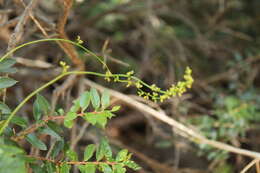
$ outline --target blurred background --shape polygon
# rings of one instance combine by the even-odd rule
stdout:
[[[84,41],[83,45],[98,55],[104,58],[113,73],[125,73],[133,69],[136,76],[150,84],[155,84],[162,88],[167,88],[172,84],[182,79],[185,68],[188,66],[192,69],[195,82],[191,90],[182,96],[170,99],[162,103],[154,103],[135,96],[136,92],[134,88],[127,88],[121,84],[104,82],[103,78],[89,77],[89,79],[107,87],[129,95],[139,101],[163,111],[173,118],[184,124],[203,133],[208,138],[230,144],[234,146],[256,151],[260,151],[259,125],[260,117],[260,97],[259,93],[260,81],[259,72],[260,68],[260,0],[254,0],[143,0],[76,0],[72,3],[68,0],[23,0],[0,0],[0,55],[21,43],[44,38],[68,38],[75,41],[78,35]],[[63,135],[68,139],[74,139],[75,135],[84,129],[85,133],[75,147],[78,152],[82,151],[86,145],[92,141],[97,141],[100,134],[106,133],[115,147],[124,147],[133,152],[134,158],[143,168],[139,173],[204,173],[208,172],[219,173],[228,173],[239,172],[250,160],[249,158],[229,153],[204,145],[198,145],[180,136],[169,126],[127,105],[122,104],[122,108],[115,118],[110,121],[105,131],[85,125],[80,120],[73,130]],[[22,49],[14,55],[18,62],[17,66],[18,72],[10,75],[20,82],[8,91],[8,103],[14,107],[29,93],[56,76],[59,72],[59,61],[65,61],[75,68],[91,71],[104,72],[103,67],[92,56],[66,44],[46,43],[40,43]],[[56,108],[63,107],[68,108],[72,102],[88,86],[82,85],[82,78],[71,77],[59,82],[41,93],[52,101],[52,106]],[[31,118],[32,105],[28,104],[19,112],[23,116]],[[260,171],[257,167],[252,167],[251,172]],[[114,100],[114,104],[121,104],[119,100]]]

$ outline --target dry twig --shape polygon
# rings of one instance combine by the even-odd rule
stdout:
[[[260,153],[244,149],[239,148],[220,142],[208,139],[199,133],[171,118],[165,114],[161,112],[156,111],[156,110],[151,108],[148,106],[137,101],[126,95],[111,89],[108,89],[111,94],[112,95],[117,98],[118,98],[129,105],[139,110],[152,116],[161,121],[162,121],[176,129],[176,133],[177,133],[182,136],[187,138],[192,141],[197,143],[206,144],[216,148],[230,152],[247,156],[254,158],[260,158]],[[104,91],[106,88],[91,81],[87,79],[85,79],[86,86],[87,85],[89,85],[99,90]]]

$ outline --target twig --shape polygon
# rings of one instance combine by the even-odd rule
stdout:
[[[230,152],[247,156],[254,158],[260,158],[260,153],[244,149],[239,148],[220,142],[208,139],[200,134],[200,133],[194,131],[190,128],[186,126],[171,118],[165,114],[161,112],[159,112],[153,109],[148,106],[137,101],[126,95],[111,89],[108,89],[111,94],[112,95],[120,99],[129,105],[140,110],[141,111],[149,114],[157,119],[161,120],[162,121],[171,126],[177,130],[176,132],[180,135],[187,138],[192,141],[198,143],[207,144],[213,147]],[[91,81],[87,79],[84,80],[86,84],[98,89],[99,90],[103,91],[108,88],[106,88]]]
[[[19,20],[19,21],[14,30],[14,33],[12,34],[8,44],[7,52],[8,51],[14,48],[16,45],[21,39],[24,32],[23,33],[24,29],[24,26],[28,20],[30,12],[36,4],[38,0],[31,0],[29,4],[26,7],[24,11]]]
[[[52,64],[41,60],[36,60],[38,59],[34,60],[28,59],[20,57],[15,57],[15,58],[17,62],[18,63],[19,63],[25,66],[39,68],[45,69],[49,68],[54,67]]]
[[[245,173],[255,164],[260,161],[259,157],[258,159],[255,159],[248,164],[248,165],[244,167],[242,171],[239,173]]]
[[[27,157],[37,159],[35,160],[39,160],[51,162],[57,165],[65,164],[74,165],[83,165],[91,163],[92,164],[98,165],[102,163],[107,163],[105,164],[113,165],[117,164],[116,162],[112,162],[106,161],[103,162],[99,161],[88,162],[80,161],[68,161],[66,162],[58,161],[51,159],[50,159],[43,157],[31,155],[27,155]]]
[[[260,166],[258,161],[256,164],[256,167],[257,173],[260,173]]]
[[[83,123],[85,124],[81,127],[79,134],[75,137],[77,138],[73,139],[71,145],[70,144],[72,151],[74,149],[77,144],[84,135],[87,128],[89,124],[90,123],[85,122],[87,123]]]
[[[19,20],[19,21],[16,26],[13,33],[10,37],[8,44],[7,52],[8,51],[14,49],[17,44],[21,39],[24,32],[24,27],[27,21],[28,21],[28,17],[30,12],[35,5],[36,5],[37,1],[38,0],[31,0],[27,7],[25,9]],[[3,96],[3,102],[5,102],[6,96],[6,89],[4,89]],[[8,76],[7,74],[6,76]]]
[[[45,30],[34,16],[31,11],[29,11],[29,15],[32,20],[40,30],[43,34],[45,37],[49,38],[49,36]],[[20,0],[20,1],[24,7],[26,7],[24,2],[22,1],[24,0]]]
[[[59,35],[60,38],[64,39],[68,39],[68,38],[64,30],[65,25],[67,22],[68,16],[73,3],[73,0],[66,0],[62,1],[58,1],[63,4],[63,12],[60,16],[59,20],[58,21],[57,27],[57,31]],[[68,55],[71,60],[76,66],[77,67],[81,70],[84,69],[84,64],[80,58],[79,59],[76,51],[74,47],[70,44],[63,42],[59,42],[59,44],[67,55]]]

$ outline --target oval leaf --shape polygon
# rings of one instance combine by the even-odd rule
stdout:
[[[0,77],[0,89],[7,88],[12,86],[16,84],[17,82],[17,81],[11,78],[5,77]]]
[[[125,168],[120,164],[115,164],[117,165],[113,165],[113,167],[114,173],[125,173],[126,172],[126,168]]]
[[[41,150],[47,150],[47,146],[41,141],[37,138],[35,134],[31,133],[33,134],[30,134],[26,136],[26,140],[30,143],[35,147]]]
[[[87,91],[83,93],[80,97],[80,106],[82,109],[83,112],[89,105],[90,101],[90,93]]]
[[[85,167],[85,173],[95,173],[96,169],[96,165],[94,164],[88,163],[90,164],[86,164]]]
[[[62,164],[60,167],[60,173],[69,173],[71,168],[71,165],[66,164]]]
[[[100,106],[100,97],[96,89],[95,88],[91,88],[90,92],[90,96],[92,105],[96,111]]]
[[[33,105],[33,114],[36,121],[39,120],[40,120],[41,116],[44,114],[48,114],[51,109],[51,108],[49,103],[42,95],[38,94],[36,95],[36,99]]]
[[[120,106],[114,106],[111,111],[111,112],[115,112],[119,110],[120,108]]]
[[[128,150],[126,149],[121,150],[119,153],[118,153],[116,157],[116,161],[119,162],[126,160],[127,160]]]
[[[103,110],[107,108],[109,106],[110,102],[110,95],[108,91],[109,90],[105,90],[102,94],[101,100],[102,108]]]
[[[85,165],[78,165],[78,167],[81,173],[95,173],[96,169],[96,165],[92,163],[89,163]]]
[[[48,127],[43,128],[40,132],[40,133],[47,134],[57,139],[57,140],[61,140],[62,139],[61,136],[50,128]]]
[[[105,163],[101,163],[103,164],[100,164],[102,172],[105,173],[112,173],[113,172],[111,167],[107,164]]]
[[[10,108],[5,104],[2,102],[0,102],[0,110],[2,113],[3,114],[10,114],[11,112]]]
[[[18,116],[14,116],[11,120],[11,122],[23,128],[26,128],[28,126],[28,122],[22,117]]]
[[[12,58],[7,58],[3,60],[0,62],[0,70],[6,69],[11,67],[12,66],[16,63],[16,60]]]
[[[93,155],[95,150],[95,145],[93,144],[91,144],[87,146],[84,152],[84,161],[88,161]]]
[[[69,159],[71,161],[78,161],[78,156],[76,152],[74,151],[69,149],[69,150],[66,151],[66,155]]]

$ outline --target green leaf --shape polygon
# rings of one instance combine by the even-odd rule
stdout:
[[[104,114],[102,111],[102,114],[101,112],[97,118],[97,124],[103,128],[105,128],[105,127],[107,123],[107,118]]]
[[[75,120],[73,119],[77,118],[78,114],[74,112],[68,112],[65,117],[65,120]]]
[[[4,144],[2,138],[0,138],[0,173],[26,173],[26,165],[24,159],[20,156],[24,156],[24,151],[21,149],[17,147],[9,145]]]
[[[102,94],[101,100],[102,108],[103,110],[107,108],[109,106],[110,102],[110,95],[108,91],[109,90],[105,90]]]
[[[45,98],[45,97],[39,94],[37,94],[36,99],[40,106],[43,112],[46,114],[51,110],[51,107],[49,103]]]
[[[87,113],[84,115],[84,119],[93,125],[95,125],[97,121],[97,114],[93,113]]]
[[[50,128],[49,127],[45,127],[39,131],[41,132],[39,133],[47,134],[57,139],[57,140],[61,140],[62,139],[61,136]]]
[[[10,114],[11,112],[10,108],[4,103],[2,102],[0,102],[0,110],[2,113],[3,114]]]
[[[26,140],[30,143],[35,147],[41,150],[47,150],[47,146],[41,141],[39,140],[35,134],[32,133],[26,136]]]
[[[71,128],[73,125],[73,121],[76,117],[77,119],[78,114],[74,112],[68,112],[65,117],[64,121],[64,125],[68,128]]]
[[[48,162],[46,162],[45,165],[44,165],[47,171],[47,173],[56,173],[56,169],[54,163]]]
[[[85,170],[85,165],[79,165],[77,166],[80,171],[80,173],[87,173]]]
[[[99,112],[101,113],[86,113],[84,117],[84,119],[93,125],[97,125],[96,124],[102,127],[103,128],[104,128],[107,122],[107,118],[104,112]]]
[[[95,88],[91,88],[90,92],[90,96],[92,105],[96,111],[97,109],[98,111],[98,109],[100,106],[100,97],[96,89]]]
[[[77,99],[72,102],[74,103],[73,106],[70,108],[70,112],[74,112],[77,113],[80,108],[80,101],[81,100]]]
[[[63,131],[62,127],[60,125],[53,121],[48,121],[47,126],[57,133],[62,133]]]
[[[96,156],[97,161],[101,161],[100,160],[104,158],[102,157],[106,157],[107,161],[108,160],[112,158],[112,152],[111,148],[108,143],[107,139],[103,138],[102,137],[101,142],[98,148],[97,147]]]
[[[95,173],[96,169],[96,165],[94,164],[88,163],[90,164],[86,164],[85,167],[85,172],[88,173]]]
[[[0,69],[0,73],[16,73],[17,71],[17,69],[15,68],[6,68],[4,69]]]
[[[11,122],[23,128],[26,128],[28,126],[28,122],[22,117],[18,116],[14,116],[11,120]]]
[[[42,116],[42,112],[40,106],[37,102],[36,100],[33,104],[33,114],[34,118],[36,121],[40,120],[41,116]]]
[[[68,128],[72,128],[74,121],[72,120],[64,120],[64,126]]]
[[[93,155],[95,150],[95,145],[93,144],[91,144],[87,146],[84,152],[84,161],[88,161]]]
[[[77,153],[72,150],[71,151],[70,149],[66,151],[66,155],[69,159],[71,161],[78,161],[78,157]]]
[[[120,108],[120,106],[114,106],[111,111],[111,112],[115,112],[119,110]]]
[[[118,153],[116,157],[116,161],[119,162],[126,160],[127,160],[128,150],[126,149],[124,149],[119,152]]]
[[[112,151],[107,139],[105,138],[103,138],[102,137],[100,146],[101,152],[103,152],[105,157],[107,158],[105,159],[109,159],[112,158]]]
[[[60,173],[70,173],[71,165],[66,164],[62,164],[60,167]]]
[[[102,148],[101,150],[101,146],[100,144],[96,151],[96,160],[99,161],[102,159],[103,159],[104,155]]]
[[[81,172],[82,173],[95,173],[96,169],[96,165],[91,163],[89,163],[85,165],[80,165],[79,168]]]
[[[3,60],[0,62],[0,70],[4,69],[9,68],[15,64],[16,62],[16,60],[12,58],[7,58]]]
[[[57,156],[64,147],[64,140],[59,140],[61,141],[56,141],[54,145],[53,149],[51,153],[51,157],[54,158]]]
[[[125,173],[126,172],[126,168],[124,168],[122,164],[115,164],[117,165],[113,165],[113,167],[114,173]]]
[[[113,172],[111,168],[108,164],[104,163],[101,163],[100,166],[103,173],[112,173]]]
[[[49,103],[42,95],[38,94],[36,95],[36,99],[33,105],[33,112],[34,118],[36,121],[40,120],[41,116],[44,114],[48,114],[51,108]]]
[[[17,82],[17,81],[11,78],[5,77],[0,77],[0,89],[7,88],[12,86],[16,84]]]
[[[90,101],[90,93],[87,91],[85,92],[81,95],[79,99],[80,101],[80,106],[82,109],[83,112],[89,105]]]
[[[130,168],[136,171],[137,170],[141,169],[141,167],[133,161],[129,160],[129,161],[124,162],[125,165]]]
[[[114,114],[110,112],[112,111],[104,111],[105,116],[110,119],[112,119],[110,118],[117,116]]]
[[[42,167],[37,164],[30,164],[30,168],[32,168],[33,172],[36,173],[46,173]]]

